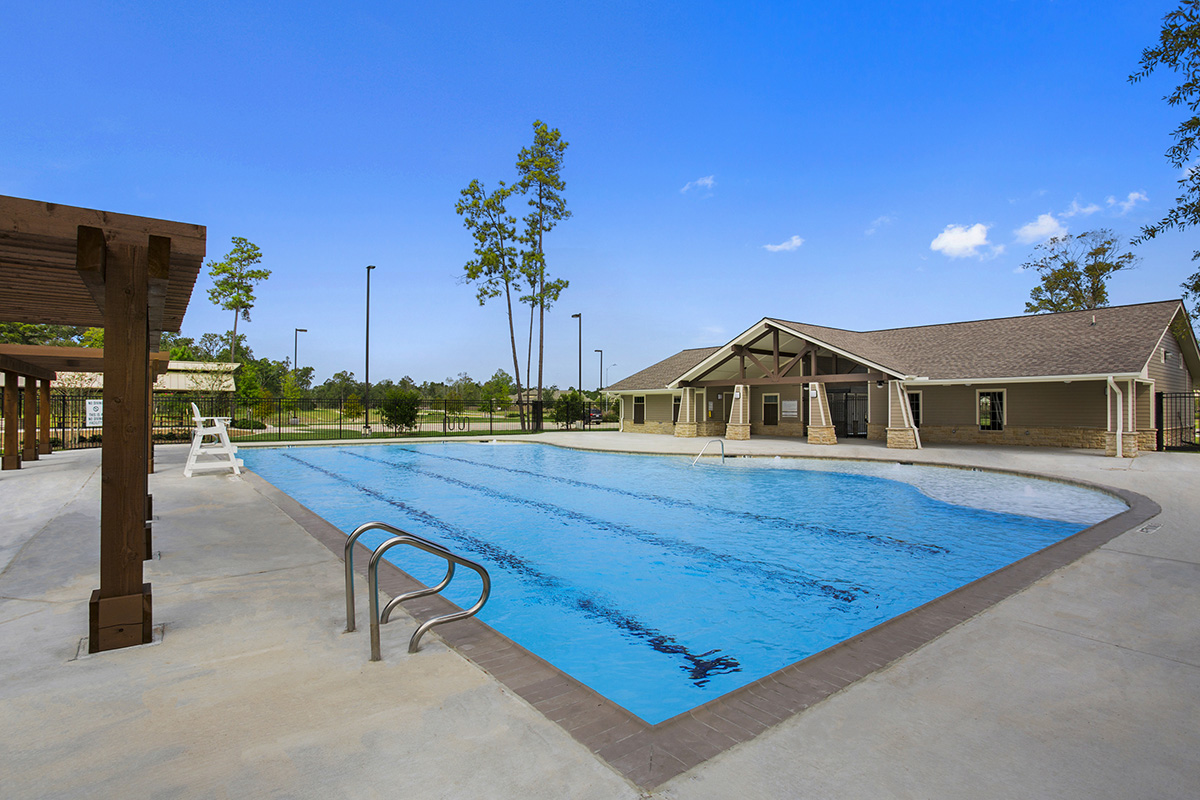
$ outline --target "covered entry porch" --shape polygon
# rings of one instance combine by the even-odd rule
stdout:
[[[808,443],[834,445],[841,438],[863,437],[886,438],[889,447],[919,448],[919,435],[901,377],[869,360],[768,320],[764,320],[724,347],[720,348],[684,374],[671,386],[677,393],[674,436],[685,437],[721,435],[730,440],[746,440],[755,435],[807,437]]]

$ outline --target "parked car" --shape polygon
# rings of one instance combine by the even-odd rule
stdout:
[[[588,423],[598,423],[602,421],[603,417],[603,412],[597,408],[591,408],[588,413]]]

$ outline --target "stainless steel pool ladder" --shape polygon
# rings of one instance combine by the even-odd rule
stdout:
[[[394,608],[404,601],[441,592],[451,581],[457,564],[474,570],[481,577],[482,589],[479,599],[468,609],[430,619],[420,625],[410,639],[408,652],[415,653],[424,634],[437,625],[470,617],[483,608],[490,595],[490,575],[482,565],[458,555],[431,541],[376,520],[361,525],[348,537],[344,550],[347,610],[347,632],[355,631],[355,608],[353,582],[353,548],[359,537],[368,530],[384,530],[394,535],[378,546],[372,554],[368,568],[369,595],[369,609],[371,628],[371,661],[381,661],[380,625],[387,623]],[[399,595],[388,602],[381,614],[378,605],[378,567],[384,553],[390,548],[400,544],[411,546],[447,560],[447,570],[443,579],[435,586]]]
[[[692,462],[692,466],[694,466],[710,445],[714,442],[720,444],[721,454],[721,462],[723,465],[725,458],[725,453],[724,444],[722,439],[714,439],[705,443],[702,449]]]

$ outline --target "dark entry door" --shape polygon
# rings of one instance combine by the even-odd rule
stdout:
[[[859,392],[841,392],[828,394],[832,419],[838,437],[845,437],[866,436],[867,400],[867,394]]]
[[[763,409],[763,424],[767,426],[773,426],[778,425],[779,419],[779,395],[768,395],[764,398]]]

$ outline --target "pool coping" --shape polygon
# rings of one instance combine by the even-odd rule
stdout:
[[[1161,513],[1161,506],[1146,496],[1126,490],[1057,476],[972,465],[930,464],[936,466],[996,472],[1067,483],[1104,492],[1122,499],[1130,507],[1125,511],[842,642],[657,725],[650,725],[474,617],[435,630],[444,642],[523,699],[640,789],[650,790],[737,745],[750,740],[817,703],[920,648],[969,619]],[[256,490],[341,559],[347,534],[254,472],[243,473]],[[457,606],[437,595],[405,602],[405,611],[419,622],[457,610]],[[406,573],[384,560],[378,581],[390,597],[424,586]],[[365,576],[368,557],[356,558],[356,571]],[[892,461],[881,459],[815,457],[821,460]]]

